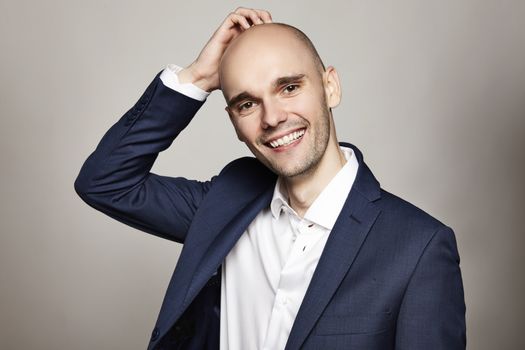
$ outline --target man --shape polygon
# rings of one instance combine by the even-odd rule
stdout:
[[[465,349],[465,308],[458,254],[453,230],[416,207],[381,189],[355,146],[337,141],[332,112],[342,97],[336,68],[325,67],[308,38],[300,31],[287,25],[273,23],[267,11],[239,8],[225,19],[195,61],[186,70],[171,65],[156,76],[141,98],[105,135],[83,166],[75,184],[76,191],[89,205],[128,225],[184,244],[149,344],[149,349],[446,349]],[[247,145],[256,158],[246,157],[231,162],[216,176],[206,182],[161,176],[149,172],[159,152],[169,147],[174,139],[189,123],[210,92],[220,88],[225,98],[227,112],[239,139]]]

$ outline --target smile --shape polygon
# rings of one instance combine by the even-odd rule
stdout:
[[[288,134],[275,140],[268,142],[268,143],[272,148],[276,148],[282,146],[286,146],[299,139],[304,135],[305,131],[305,129],[300,129],[302,130],[295,131]]]

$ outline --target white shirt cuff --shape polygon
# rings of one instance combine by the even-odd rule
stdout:
[[[201,101],[205,101],[210,93],[202,89],[191,83],[180,83],[177,75],[183,68],[174,64],[168,64],[166,68],[161,72],[160,78],[165,86],[194,99]]]

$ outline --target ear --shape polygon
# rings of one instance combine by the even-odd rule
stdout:
[[[323,74],[323,80],[325,92],[326,100],[329,108],[333,108],[339,105],[341,98],[341,90],[340,81],[336,69],[332,66],[328,66]]]
[[[234,116],[231,111],[229,107],[227,106],[226,105],[225,110],[228,114],[231,122],[233,126],[236,133],[237,137],[239,140],[239,141],[244,142],[240,135],[239,130],[238,132],[237,126],[235,122]]]

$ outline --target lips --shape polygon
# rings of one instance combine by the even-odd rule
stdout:
[[[302,127],[302,129],[295,130],[288,133],[284,135],[267,142],[265,144],[274,149],[279,147],[286,146],[301,138],[304,134],[306,129]]]

